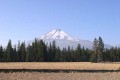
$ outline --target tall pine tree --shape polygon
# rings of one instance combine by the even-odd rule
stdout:
[[[104,45],[103,41],[101,37],[99,37],[98,46],[98,58],[99,60],[97,61],[103,61],[104,51],[103,53],[104,49]]]
[[[95,38],[93,42],[93,49],[94,53],[92,55],[91,60],[94,62],[98,62],[98,55],[99,57],[98,52],[98,40]]]
[[[0,62],[4,61],[3,60],[3,56],[4,58],[3,53],[3,48],[4,47],[0,46]]]
[[[13,51],[11,40],[9,40],[8,43],[5,53],[5,56],[6,60],[4,61],[9,62],[11,61],[11,58]]]

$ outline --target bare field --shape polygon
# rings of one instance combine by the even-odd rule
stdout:
[[[14,73],[16,72],[12,73],[0,73],[0,80],[9,80],[7,79],[12,80],[120,80],[120,72],[115,72],[111,73],[107,72],[109,73],[75,73],[77,72],[73,73],[46,73],[32,72],[20,72]]]
[[[0,80],[9,80],[7,79],[12,80],[120,80],[120,72],[104,72],[106,73],[98,72],[91,72],[93,73],[85,72],[86,73],[82,72],[83,73],[79,72],[71,72],[67,73],[63,72],[56,73],[50,72],[51,73],[46,72],[48,73],[40,72],[12,72],[4,73],[6,72],[1,72],[0,75]],[[37,69],[35,70],[40,69],[49,69],[53,70],[55,69],[76,70],[120,70],[120,65],[119,61],[118,63],[98,63],[82,62],[10,62],[6,63],[0,63],[0,69]]]
[[[98,63],[84,62],[10,62],[6,63],[0,63],[0,69],[65,69],[80,70],[120,70],[120,62],[116,63]]]

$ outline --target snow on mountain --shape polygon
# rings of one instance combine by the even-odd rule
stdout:
[[[53,40],[59,39],[66,40],[75,41],[79,41],[79,40],[72,37],[63,31],[59,29],[55,29],[51,31],[46,34],[41,36],[40,39],[46,40],[47,39],[55,39]]]
[[[48,44],[53,41],[55,40],[57,47],[58,45],[61,49],[66,47],[67,49],[68,45],[73,48],[76,48],[78,44],[80,44],[82,48],[84,45],[84,48],[92,49],[93,43],[91,41],[87,40],[85,40],[77,39],[68,34],[63,31],[59,29],[55,29],[51,31],[46,34],[43,35],[38,38],[38,39],[42,39],[44,41]],[[110,46],[106,44],[105,43],[105,48],[109,48],[112,46]]]

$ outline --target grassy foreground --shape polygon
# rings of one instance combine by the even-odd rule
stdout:
[[[120,80],[120,72],[115,72],[111,73],[107,72],[109,73],[75,73],[77,72],[73,73],[46,73],[32,72],[16,72],[18,73],[12,72],[14,73],[0,73],[0,80]]]
[[[120,70],[120,62],[116,63],[98,63],[84,62],[10,62],[6,63],[0,63],[0,69],[65,69],[68,70],[66,69],[77,70]]]
[[[9,80],[7,79],[12,80],[120,80],[120,72],[108,72],[104,73],[100,72],[91,73],[87,72],[83,73],[79,72],[72,72],[66,73],[62,72],[56,73],[50,72],[52,73],[36,72],[7,72],[9,73],[0,72],[0,80]],[[0,63],[0,69],[37,69],[35,70],[42,69],[40,70],[45,69],[54,69],[52,70],[56,69],[60,69],[63,70],[61,69],[70,70],[68,69],[75,70],[120,70],[120,62],[116,63],[98,63],[82,62],[12,62],[8,63]]]

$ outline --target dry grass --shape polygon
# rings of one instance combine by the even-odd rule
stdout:
[[[24,72],[26,73],[22,72],[18,72],[16,73],[0,73],[0,80],[120,80],[120,72],[106,73],[45,73],[33,72],[29,73],[31,72]]]
[[[84,70],[116,70],[120,69],[120,63],[97,63],[83,62],[12,62],[8,63],[0,63],[0,69],[72,69],[75,70],[73,69]]]
[[[97,73],[98,72],[92,73],[87,73],[89,72],[83,73],[78,72],[62,73],[64,72],[56,73],[46,73],[40,72],[42,73],[38,72],[21,72],[5,73],[1,72],[0,75],[0,80],[9,80],[7,79],[12,80],[120,80],[120,72],[115,72],[109,73],[111,72],[103,73],[99,73],[101,72]],[[20,61],[20,63],[16,62],[17,63],[11,62],[13,63],[9,62],[11,63],[0,63],[0,69],[64,69],[81,70],[116,70],[120,69],[120,62],[116,63],[98,63],[82,62],[25,62],[21,63]]]

